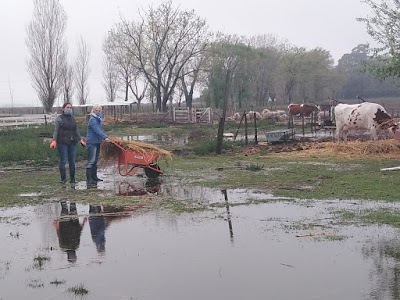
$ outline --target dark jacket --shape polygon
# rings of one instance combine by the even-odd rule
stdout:
[[[56,118],[55,123],[55,131],[52,139],[58,141],[56,142],[62,144],[66,144],[77,143],[81,138],[80,134],[77,128],[77,125],[75,117],[71,115],[69,116],[62,114]]]

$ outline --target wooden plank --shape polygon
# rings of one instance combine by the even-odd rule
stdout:
[[[396,170],[400,170],[400,166],[397,167],[385,168],[380,169],[380,171],[389,171]]]

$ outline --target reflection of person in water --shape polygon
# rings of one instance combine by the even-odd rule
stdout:
[[[96,246],[96,249],[98,253],[104,253],[105,251],[105,241],[106,243],[105,235],[105,231],[108,226],[108,225],[104,216],[102,215],[92,215],[95,214],[100,214],[101,212],[101,206],[99,205],[90,205],[89,208],[89,223],[92,239]]]
[[[77,215],[76,204],[71,202],[69,212],[67,202],[63,201],[61,203],[62,210],[61,211],[61,217],[65,216],[70,215],[70,218],[62,218],[59,220],[54,222],[54,226],[56,229],[57,234],[60,248],[67,253],[67,257],[68,261],[73,263],[77,261],[76,250],[79,248],[81,232],[88,218],[85,217],[82,224],[80,224],[79,219]]]
[[[97,205],[89,205],[89,223],[92,239],[96,246],[97,252],[100,254],[105,254],[105,249],[106,239],[105,234],[106,230],[112,222],[123,219],[130,216],[130,212],[135,209],[123,206],[122,207],[110,205],[105,206]]]

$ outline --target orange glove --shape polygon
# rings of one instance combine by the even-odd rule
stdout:
[[[85,147],[86,146],[86,142],[82,139],[81,138],[80,142],[83,147]]]
[[[53,140],[50,144],[50,148],[53,149],[55,149],[57,144],[56,140]]]

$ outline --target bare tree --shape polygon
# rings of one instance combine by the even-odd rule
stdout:
[[[113,48],[109,38],[106,38],[103,43],[103,51],[105,55],[103,61],[103,68],[102,72],[103,76],[103,80],[104,80],[102,84],[104,89],[106,93],[107,101],[114,102],[117,96],[119,85],[118,71],[118,67],[115,63],[115,60],[112,49]]]
[[[149,84],[145,77],[144,79],[144,74],[139,72],[135,74],[134,73],[132,79],[129,85],[130,89],[134,96],[137,102],[137,106],[138,110],[140,110],[141,102],[144,98],[146,94]]]
[[[89,88],[88,81],[90,71],[89,64],[90,50],[88,46],[81,36],[78,45],[78,51],[77,56],[75,60],[74,66],[75,76],[75,84],[77,91],[77,95],[79,100],[79,104],[86,104],[89,92]]]
[[[117,74],[117,68],[110,57],[106,56],[103,60],[103,68],[102,72],[103,76],[103,80],[104,80],[102,84],[106,93],[107,101],[110,102],[114,102],[116,98],[119,85]]]
[[[125,40],[126,47],[130,54],[139,64],[141,70],[156,93],[156,108],[163,111],[167,111],[167,102],[170,98],[178,81],[181,76],[183,68],[191,58],[201,55],[207,45],[207,40],[208,28],[205,21],[195,15],[193,11],[182,11],[178,8],[174,8],[170,0],[163,3],[157,8],[150,7],[148,11],[142,11],[140,20],[136,22],[130,22],[122,20],[121,28],[123,33],[129,38]]]
[[[109,31],[108,35],[103,44],[103,50],[110,59],[115,64],[118,78],[123,88],[125,102],[129,100],[129,92],[130,86],[134,76],[134,74],[138,72],[138,66],[134,64],[134,57],[130,55],[126,47],[126,42],[127,36],[123,34],[121,28],[115,27]]]
[[[196,84],[198,83],[199,77],[204,70],[202,69],[207,58],[204,54],[191,58],[186,65],[182,68],[181,83],[182,90],[185,96],[186,104],[191,111],[193,100],[193,96],[195,89]]]
[[[63,65],[61,76],[62,86],[63,101],[64,103],[69,102],[71,103],[74,90],[73,89],[73,79],[74,81],[73,67],[69,64],[68,64],[66,60],[64,67]]]
[[[62,69],[66,61],[68,49],[64,36],[67,22],[67,17],[65,12],[58,0],[34,0],[33,18],[26,28],[27,37],[26,38],[26,43],[30,56],[27,62],[27,68],[31,78],[33,87],[46,112],[50,112],[56,99],[59,95],[62,87]]]

